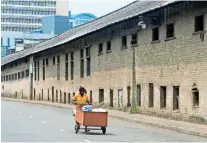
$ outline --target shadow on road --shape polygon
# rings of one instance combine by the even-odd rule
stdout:
[[[91,132],[85,133],[87,132],[79,132],[79,134],[92,135],[97,135],[110,136],[117,136],[114,134],[110,133],[102,134],[104,133]]]

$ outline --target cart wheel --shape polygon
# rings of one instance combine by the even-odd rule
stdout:
[[[103,135],[104,134],[106,133],[106,127],[101,127]]]
[[[78,129],[78,125],[75,125],[75,133],[78,133],[79,127]]]

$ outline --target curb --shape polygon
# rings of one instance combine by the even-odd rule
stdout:
[[[193,130],[190,130],[182,127],[172,126],[164,124],[160,124],[151,122],[147,122],[138,120],[132,118],[128,118],[120,116],[111,115],[109,114],[110,117],[126,121],[130,122],[137,123],[144,125],[155,127],[166,129],[182,133],[191,135],[203,137],[207,138],[207,133]],[[68,106],[68,105],[67,103],[65,107],[64,105],[66,104],[61,105],[55,104],[48,104],[44,102],[34,102],[29,100],[13,99],[9,98],[5,98],[1,97],[2,100],[10,101],[25,102],[23,103],[37,104],[47,106],[49,106],[61,108],[68,108],[72,109],[73,107]]]

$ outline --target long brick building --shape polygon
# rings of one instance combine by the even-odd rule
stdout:
[[[132,96],[131,86],[132,86],[132,50],[135,46],[135,52],[137,95],[139,109],[144,113],[165,116],[184,120],[188,120],[193,117],[203,119],[207,119],[207,42],[206,38],[207,16],[207,2],[203,1],[135,1],[135,2],[86,24],[74,28],[56,37],[25,50],[2,58],[1,63],[2,96],[6,96],[36,100],[47,100],[51,102],[60,102],[67,105],[80,86],[84,86],[87,90],[91,102],[103,102],[110,107],[124,109],[131,106]]]

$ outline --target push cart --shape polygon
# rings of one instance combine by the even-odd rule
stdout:
[[[76,109],[75,121],[76,121],[75,129],[75,133],[78,133],[79,130],[83,130],[84,129],[85,131],[85,128],[81,128],[81,125],[87,127],[87,131],[94,130],[102,130],[103,135],[104,134],[106,133],[106,129],[108,120],[108,114],[107,110],[106,112],[93,112],[83,111],[80,109]],[[102,103],[103,104],[99,105],[97,109],[104,104]]]

